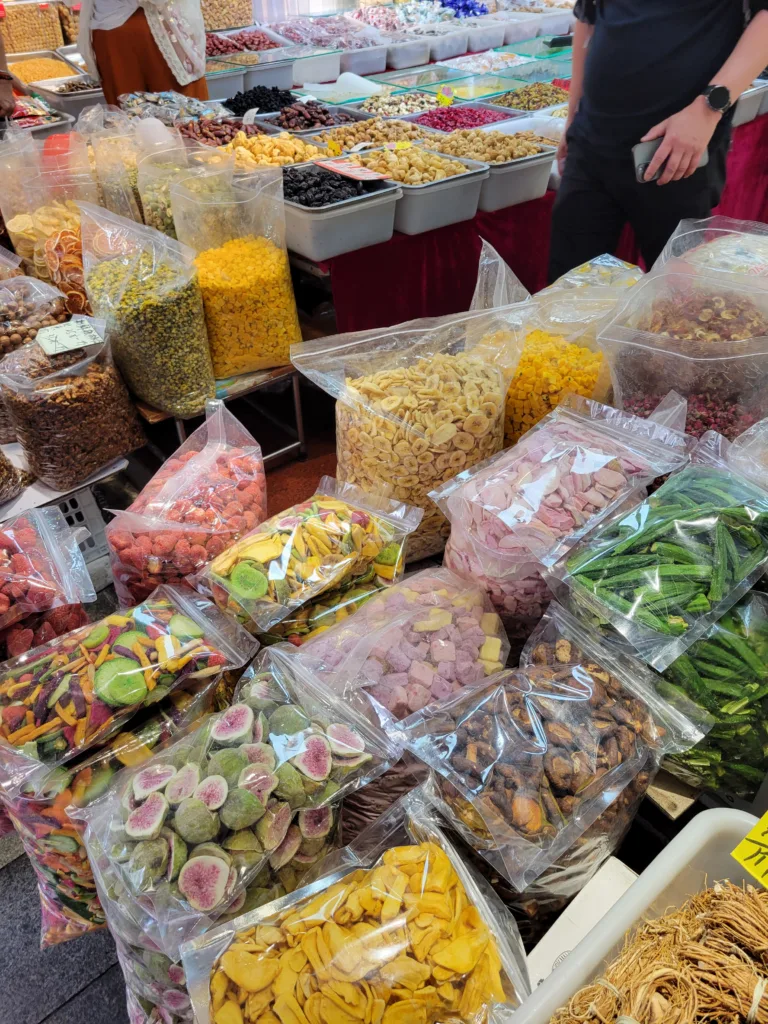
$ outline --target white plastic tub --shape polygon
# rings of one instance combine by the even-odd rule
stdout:
[[[468,33],[462,29],[437,36],[427,36],[430,46],[430,61],[435,62],[462,55],[467,52],[468,44]]]
[[[86,64],[78,48],[77,44],[69,44],[56,49],[56,56],[63,59],[81,73],[87,73],[91,69],[87,69]]]
[[[758,116],[768,113],[768,88],[762,94],[760,107],[758,112]],[[758,80],[767,85],[768,85],[768,80]]]
[[[288,249],[310,260],[321,261],[391,239],[394,229],[396,205],[403,192],[395,183],[382,182],[380,189],[367,195],[350,199],[322,208],[311,208],[285,201],[286,241]]]
[[[517,43],[529,38],[532,31],[535,33],[535,28],[532,30],[530,21],[526,21],[522,19],[514,12],[508,12],[500,11],[491,16],[505,26],[504,45],[509,45]]]
[[[468,167],[466,173],[438,181],[416,186],[397,183],[403,193],[397,203],[394,226],[396,230],[409,235],[414,235],[474,218],[477,211],[481,188],[489,175],[488,165],[482,162],[453,157],[448,157]],[[426,151],[446,159],[445,155],[425,147]]]
[[[538,15],[541,19],[537,27],[536,35],[562,35],[570,33],[575,21],[572,11],[563,10],[559,11],[546,12]]]
[[[555,146],[541,153],[500,164],[489,164],[489,178],[483,184],[477,209],[490,212],[539,198],[546,193],[556,151]]]
[[[210,100],[227,100],[239,92],[243,92],[245,88],[245,72],[243,67],[232,64],[226,64],[230,70],[206,73],[205,77]],[[208,58],[212,60],[219,60],[219,58]]]
[[[29,88],[40,95],[46,102],[56,109],[72,115],[75,119],[85,107],[105,102],[103,91],[99,85],[95,84],[93,89],[84,90],[73,93],[62,93],[55,91],[58,86],[73,81],[73,77],[64,77],[30,83]],[[88,78],[83,75],[77,77]]]
[[[618,955],[623,946],[626,934],[649,918],[658,917],[717,880],[729,879],[737,884],[751,880],[729,854],[758,819],[745,812],[729,809],[713,809],[699,813],[650,864],[631,887],[515,1013],[514,1024],[548,1024],[553,1014]]]
[[[306,83],[324,83],[336,81],[341,73],[341,50],[332,50],[298,44],[290,48],[290,55],[293,60],[293,86],[302,86]]]
[[[360,49],[342,51],[340,63],[342,72],[350,72],[362,76],[373,74],[386,71],[388,45],[384,43]]]
[[[768,103],[768,82],[756,80],[751,87],[744,92],[737,100],[732,122],[733,128],[746,123],[755,119],[759,114],[764,100]]]
[[[387,67],[396,70],[406,69],[428,63],[430,55],[430,45],[427,37],[414,37],[404,41],[391,41],[387,43]]]
[[[467,50],[471,53],[481,52],[503,46],[505,33],[503,24],[490,22],[480,25],[473,24],[475,19],[467,19],[468,23],[466,27],[468,35]]]

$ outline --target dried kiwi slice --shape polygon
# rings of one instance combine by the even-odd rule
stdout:
[[[142,671],[134,660],[123,657],[117,657],[102,664],[96,671],[94,682],[94,692],[99,699],[109,706],[130,706],[141,702],[146,698],[148,691]]]
[[[245,560],[234,567],[229,580],[229,586],[233,595],[239,598],[249,600],[257,600],[267,594],[268,582],[266,575],[252,562]]]
[[[100,646],[108,637],[110,631],[108,626],[102,623],[95,626],[89,633],[82,643],[85,648],[90,649]]]
[[[180,614],[174,614],[170,620],[169,625],[170,632],[175,636],[179,638],[200,638],[204,636],[204,631],[202,627],[190,617]]]

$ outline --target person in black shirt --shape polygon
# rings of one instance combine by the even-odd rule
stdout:
[[[577,0],[568,118],[558,154],[562,180],[553,211],[549,272],[550,282],[568,270],[604,252],[614,252],[626,221],[632,225],[648,270],[681,219],[707,217],[718,202],[725,180],[725,164],[734,102],[768,64],[768,0]],[[664,137],[645,174],[645,182],[636,182],[632,148],[636,143]],[[699,159],[708,147],[709,163],[698,169]],[[663,172],[657,182],[649,181],[663,164]]]

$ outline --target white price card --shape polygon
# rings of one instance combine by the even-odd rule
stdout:
[[[254,125],[256,116],[258,113],[260,108],[254,107],[247,110],[243,116],[242,121],[243,125]]]
[[[98,344],[102,344],[102,337],[89,320],[85,318],[39,329],[36,340],[47,355],[52,356]]]
[[[355,164],[348,162],[346,158],[342,157],[337,159],[314,160],[315,164],[348,177],[361,181],[385,179],[387,176],[361,165]]]

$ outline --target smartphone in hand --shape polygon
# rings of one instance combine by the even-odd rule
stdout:
[[[632,149],[636,178],[639,183],[645,183],[644,176],[654,155],[663,141],[663,137],[651,141],[638,143]],[[708,149],[705,149],[699,162],[698,168],[705,166],[709,159]],[[647,182],[655,181],[662,175],[666,161],[658,169],[654,177]]]

